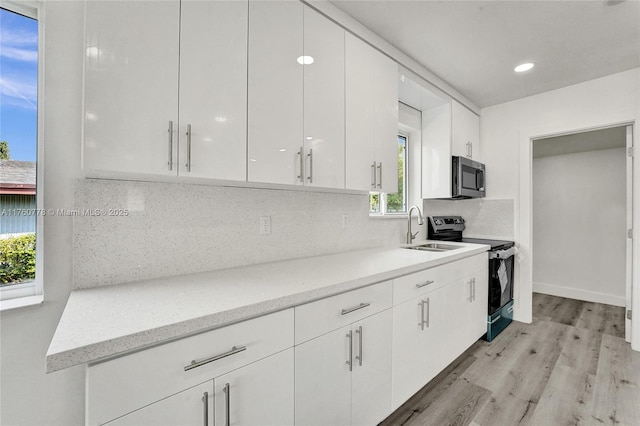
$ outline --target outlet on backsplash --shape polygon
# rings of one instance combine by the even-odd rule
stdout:
[[[269,216],[261,216],[260,219],[260,235],[267,235],[271,234],[271,217]]]

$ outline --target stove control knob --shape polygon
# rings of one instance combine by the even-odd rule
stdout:
[[[435,222],[436,225],[441,225],[442,223],[443,222],[439,219],[436,219]]]

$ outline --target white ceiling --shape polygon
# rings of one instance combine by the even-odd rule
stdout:
[[[333,4],[385,39],[448,83],[481,108],[536,94],[638,67],[640,67],[640,0],[628,0],[609,6],[600,0],[520,0],[516,1],[354,0],[332,0]],[[513,72],[514,66],[525,61],[533,61],[537,66],[532,70],[519,75]]]

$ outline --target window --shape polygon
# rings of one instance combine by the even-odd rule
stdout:
[[[376,215],[395,214],[405,214],[407,211],[408,175],[407,171],[408,155],[408,136],[403,134],[398,134],[398,191],[392,194],[388,194],[383,192],[370,192],[370,214]]]
[[[42,294],[42,280],[39,274],[42,242],[39,237],[42,227],[41,195],[37,188],[38,150],[39,99],[38,95],[39,71],[39,37],[40,31],[36,7],[30,7],[30,3],[5,1],[0,9],[0,294],[0,300],[13,299]],[[15,305],[3,303],[2,308]]]

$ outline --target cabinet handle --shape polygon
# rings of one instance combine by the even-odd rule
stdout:
[[[429,285],[434,283],[434,281],[430,280],[427,281],[423,283],[416,284],[417,289],[418,288],[421,288]]]
[[[169,120],[168,135],[168,170],[172,172],[172,165],[173,143],[173,121]]]
[[[187,124],[187,130],[186,134],[187,140],[187,160],[186,164],[187,172],[191,172],[191,141],[192,137],[191,124]]]
[[[379,178],[377,186],[381,189],[382,187],[382,163],[380,162],[377,167],[379,171]]]
[[[223,391],[225,394],[225,426],[230,426],[230,384],[226,383],[223,389]]]
[[[472,142],[470,141],[469,140],[466,144],[467,152],[467,156],[468,158],[472,158]]]
[[[426,303],[427,310],[426,323],[426,327],[429,328],[430,326],[430,300],[431,299],[427,298]]]
[[[353,347],[352,343],[353,337],[353,332],[350,330],[348,334],[345,336],[348,338],[349,342],[349,358],[346,362],[346,363],[349,367],[349,371],[352,371],[353,367],[353,362],[352,364],[353,356]]]
[[[472,279],[473,285],[473,300],[475,303],[476,297],[476,279],[474,278]]]
[[[343,309],[342,308],[341,315],[345,315],[360,309],[366,308],[366,307],[370,306],[370,303],[360,303],[359,305],[354,307]]]
[[[298,151],[299,161],[300,172],[298,176],[297,177],[301,183],[304,183],[304,175],[303,171],[304,167],[303,151],[303,147],[300,147],[300,150]]]
[[[363,331],[362,326],[358,326],[360,327],[355,331],[358,335],[359,345],[359,353],[357,357],[356,355],[356,358],[359,362],[359,366],[362,366],[363,362]]]
[[[203,421],[204,426],[208,426],[208,392],[204,392],[202,399],[204,407],[204,423]]]
[[[245,346],[233,346],[231,350],[227,352],[213,356],[212,357],[197,361],[198,360],[192,360],[190,365],[184,367],[184,371],[188,371],[201,366],[221,359],[241,352],[246,350],[248,348]]]
[[[425,301],[423,298],[419,304],[421,307],[421,322],[418,324],[421,326],[421,330],[424,331],[425,327],[429,328],[429,318],[430,314],[429,299],[428,297]],[[425,306],[426,308],[426,320],[425,317]]]
[[[372,188],[375,189],[377,185],[376,184],[376,162],[374,161],[371,166],[372,174]]]
[[[469,302],[473,302],[474,298],[473,283],[473,279],[470,279],[469,282],[470,289],[469,298]]]
[[[311,149],[309,149],[309,154],[307,155],[309,158],[309,175],[308,179],[310,183],[313,183],[313,150]]]

